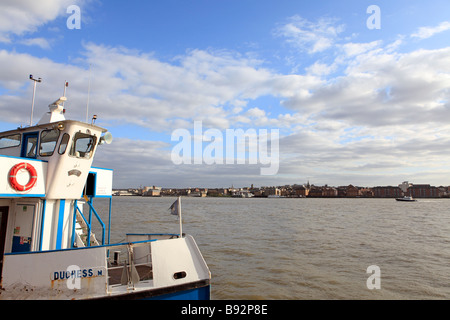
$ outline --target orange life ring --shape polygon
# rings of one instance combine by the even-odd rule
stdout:
[[[37,174],[36,170],[31,164],[23,163],[19,163],[12,167],[10,171],[9,177],[9,181],[12,187],[13,188],[18,191],[27,191],[34,187],[36,183],[37,179]],[[25,186],[17,182],[16,176],[19,170],[23,170],[21,169],[26,169],[29,173],[30,174],[30,178],[27,184]]]

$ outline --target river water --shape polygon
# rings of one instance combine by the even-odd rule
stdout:
[[[210,269],[212,276],[211,299],[281,299],[285,300],[330,299],[450,299],[450,199],[425,199],[412,203],[398,202],[393,199],[324,199],[252,198],[248,199],[232,198],[204,198],[182,197],[183,232],[194,237]],[[111,243],[124,242],[126,233],[179,233],[178,217],[170,215],[169,207],[177,199],[170,197],[153,198],[145,197],[114,197],[112,201]],[[105,199],[95,200],[95,207],[104,217],[107,211]],[[371,278],[377,275],[366,272],[369,266],[379,266],[379,283]],[[370,276],[370,284],[380,284],[380,289],[369,289],[367,283]]]

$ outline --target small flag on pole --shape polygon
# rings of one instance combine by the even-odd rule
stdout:
[[[181,197],[177,197],[179,198],[173,203],[169,209],[171,210],[171,214],[173,215],[177,215],[179,217],[180,231],[180,236],[178,237],[182,238],[182,225],[181,206]]]
[[[173,215],[179,215],[180,201],[180,197],[178,197],[178,199],[172,204],[170,208],[172,216]]]

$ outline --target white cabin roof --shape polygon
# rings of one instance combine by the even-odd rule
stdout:
[[[38,123],[38,124],[51,123],[55,122],[64,121],[65,120],[64,113],[64,108],[63,104],[67,99],[66,97],[62,97],[57,100],[51,104],[49,106],[50,111],[43,115],[41,119]]]

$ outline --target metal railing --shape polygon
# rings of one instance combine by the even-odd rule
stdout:
[[[101,244],[105,246],[105,231],[106,227],[104,223],[93,206],[90,200],[85,201],[89,207],[89,222],[86,218],[83,213],[78,206],[78,200],[75,200],[74,205],[74,216],[73,220],[72,241],[72,246],[74,245],[75,241],[75,235],[76,237],[75,231],[77,212],[79,213],[85,223],[87,227],[87,233],[86,246],[91,246],[91,242],[90,242],[92,231],[92,211],[100,224],[102,229],[102,239]],[[108,243],[109,241],[109,236],[108,238]]]
[[[133,287],[141,281],[152,280],[153,276],[151,253],[151,242],[159,241],[156,239],[148,239],[150,240],[137,241],[106,246],[108,249],[108,266],[107,270],[108,276],[108,286],[122,286]],[[112,250],[113,255],[109,254]]]

